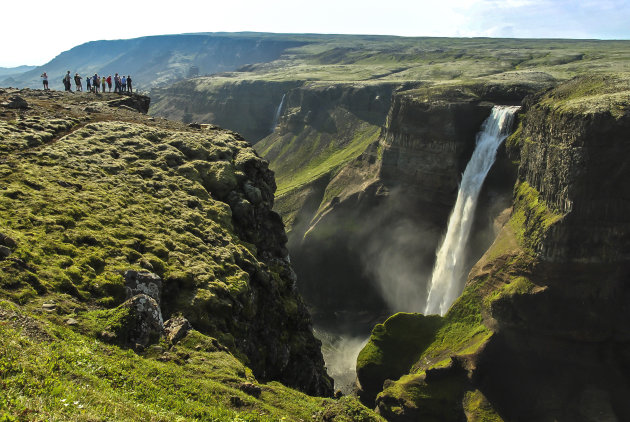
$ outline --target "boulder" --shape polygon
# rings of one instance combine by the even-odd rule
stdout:
[[[14,109],[25,109],[29,108],[29,106],[26,100],[21,97],[17,95],[15,95],[10,97],[8,102],[6,102],[2,103],[3,106],[7,108]]]
[[[129,107],[135,111],[145,114],[148,112],[150,103],[150,98],[147,96],[135,94],[126,95],[121,98],[109,101],[107,103],[108,106],[116,108],[123,106]]]
[[[141,271],[127,270],[124,274],[126,294],[128,299],[139,294],[144,294],[149,296],[155,300],[159,307],[162,289],[162,279],[156,274],[146,271]]]
[[[3,245],[9,248],[15,248],[17,245],[17,243],[11,238],[1,233],[0,234],[0,245]]]
[[[181,340],[192,328],[191,324],[187,319],[182,316],[178,316],[170,319],[164,322],[164,329],[167,339],[173,344],[175,344]]]
[[[126,315],[124,329],[116,334],[118,344],[136,349],[143,348],[158,341],[160,337],[164,334],[164,326],[161,311],[157,302],[155,299],[145,294],[137,294],[119,306],[128,312],[123,313]]]

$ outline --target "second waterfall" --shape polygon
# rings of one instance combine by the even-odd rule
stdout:
[[[495,159],[498,147],[507,136],[512,125],[513,116],[519,107],[507,106],[495,106],[492,110],[491,114],[484,122],[481,129],[476,138],[476,146],[472,156],[463,174],[455,205],[449,219],[446,234],[438,250],[431,280],[429,284],[427,301],[424,314],[437,314],[444,315],[450,306],[461,293],[465,279],[466,246],[472,225],[479,195],[484,181]]]

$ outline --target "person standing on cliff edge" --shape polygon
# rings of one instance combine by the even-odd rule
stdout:
[[[127,91],[131,93],[133,92],[132,89],[132,80],[129,74],[127,77],[126,83],[127,81]]]
[[[82,91],[82,85],[81,81],[82,77],[77,73],[76,72],[74,77],[75,85],[75,89],[77,92]]]
[[[68,69],[66,76],[65,74],[64,81],[65,91],[70,92],[72,92],[71,87],[71,77],[70,72]]]
[[[44,72],[40,77],[42,78],[43,84],[43,89],[45,90],[49,90],[48,83],[48,76],[46,72]]]

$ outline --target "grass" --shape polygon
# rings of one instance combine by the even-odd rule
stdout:
[[[1,389],[0,420],[59,421],[63,420],[178,421],[197,420],[224,421],[322,420],[325,413],[334,421],[364,420],[375,421],[380,419],[349,397],[341,401],[309,397],[277,383],[258,384],[248,368],[232,355],[215,347],[216,341],[194,330],[175,347],[156,346],[142,355],[107,344],[57,323],[56,319],[63,316],[31,313],[3,300],[0,304],[0,379]],[[257,384],[261,391],[258,397],[243,392],[239,387],[243,383]],[[362,418],[351,419],[356,414]]]

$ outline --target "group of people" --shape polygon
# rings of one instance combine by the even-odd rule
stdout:
[[[114,77],[110,75],[106,77],[95,74],[92,76],[85,77],[87,91],[96,93],[101,92],[107,92],[106,90],[112,91],[112,85],[114,85],[114,91],[119,93],[124,92],[133,92],[132,85],[132,80],[130,75],[126,76],[116,73]],[[74,80],[75,86],[75,90],[79,92],[83,91],[82,78],[77,72],[73,78],[68,70],[66,74],[63,78],[63,82],[65,91],[72,92],[72,80]],[[49,90],[48,77],[47,73],[45,71],[41,76],[43,83],[44,90]]]

